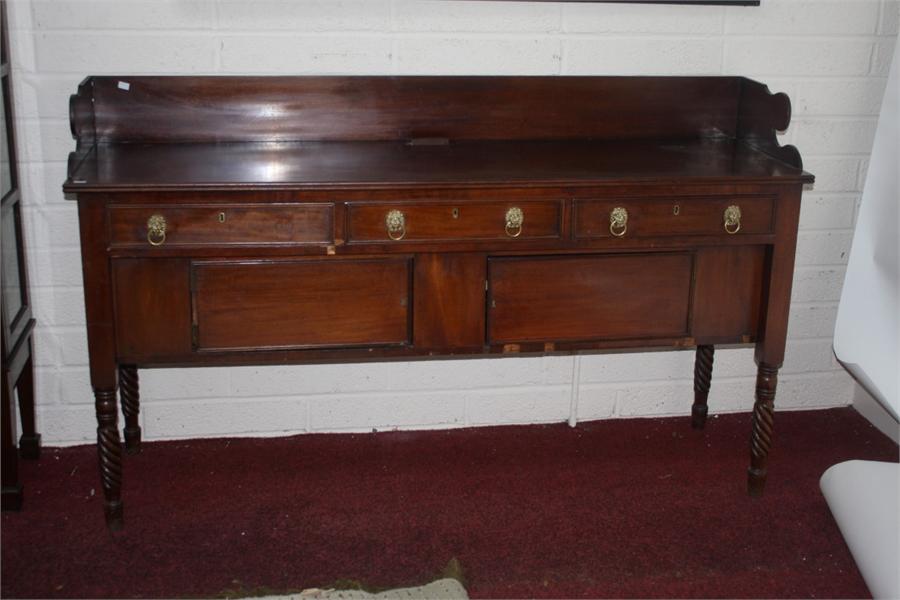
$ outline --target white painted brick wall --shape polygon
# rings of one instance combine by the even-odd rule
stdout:
[[[67,153],[74,147],[68,129],[67,97],[88,74],[314,74],[734,74],[754,77],[793,97],[794,121],[781,141],[796,143],[818,182],[804,197],[787,355],[779,387],[778,406],[790,409],[846,405],[852,401],[852,383],[831,357],[831,337],[858,201],[900,18],[898,0],[762,0],[762,7],[741,7],[388,0],[10,0],[11,35],[29,266],[36,320],[38,425],[48,445],[92,441],[95,427],[89,384],[75,206],[61,197]],[[687,415],[692,401],[692,352],[667,352],[575,357],[521,358],[288,367],[142,370],[143,427],[146,439],[406,428],[436,428],[659,415]],[[712,413],[748,410],[752,401],[754,367],[750,348],[718,351],[710,401]]]

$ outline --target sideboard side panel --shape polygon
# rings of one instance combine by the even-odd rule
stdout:
[[[798,229],[800,206],[801,186],[796,186],[783,189],[776,208],[776,242],[770,252],[764,288],[763,310],[755,352],[756,363],[776,367],[780,367],[784,359]]]

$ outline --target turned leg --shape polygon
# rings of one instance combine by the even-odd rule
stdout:
[[[116,392],[114,388],[110,390],[95,390],[95,402],[98,425],[98,443],[99,467],[105,502],[104,507],[107,525],[114,530],[121,529],[123,522],[123,510],[121,498],[122,466],[121,445],[118,433]]]
[[[140,402],[139,395],[139,384],[137,368],[132,365],[124,365],[119,367],[119,390],[125,422],[124,436],[126,453],[135,454],[140,453],[141,435],[141,429],[138,422]]]
[[[19,455],[25,459],[36,459],[40,458],[41,436],[36,433],[35,418],[33,365],[33,345],[29,351],[29,357],[24,366],[16,386],[22,425],[22,434],[19,441]],[[29,338],[29,344],[33,343]]]
[[[117,396],[118,378],[116,356],[116,323],[113,299],[111,262],[107,252],[109,241],[106,202],[78,198],[78,208],[83,270],[91,385],[94,392],[97,423],[97,440],[100,478],[104,497],[104,511],[108,528],[114,531],[123,527],[123,505],[121,495],[122,473],[122,451],[118,427],[118,407]]]
[[[697,429],[703,429],[707,418],[708,408],[707,402],[710,386],[714,356],[714,345],[699,345],[696,350],[694,380],[694,402],[692,406],[692,428]]]
[[[776,391],[778,368],[762,363],[759,364],[756,385],[756,394],[752,418],[751,453],[751,463],[748,474],[748,491],[751,496],[762,496],[766,480],[768,456],[772,444],[774,412],[774,399]]]

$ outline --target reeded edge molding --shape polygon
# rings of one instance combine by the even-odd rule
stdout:
[[[777,139],[777,132],[787,130],[791,119],[791,103],[789,97],[783,92],[773,94],[767,85],[743,77],[740,102],[738,111],[737,134],[738,138],[750,146],[780,161],[799,169],[803,168],[801,155],[794,145],[780,145]]]

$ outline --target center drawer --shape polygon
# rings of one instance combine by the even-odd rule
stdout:
[[[554,200],[540,201],[478,202],[455,202],[371,203],[349,205],[349,222],[348,241],[372,243],[425,242],[481,240],[560,238],[562,201]]]
[[[290,245],[331,243],[333,236],[333,205],[324,203],[222,204],[135,205],[114,205],[109,208],[110,238],[113,246],[143,246],[149,247],[167,246],[238,245]]]

